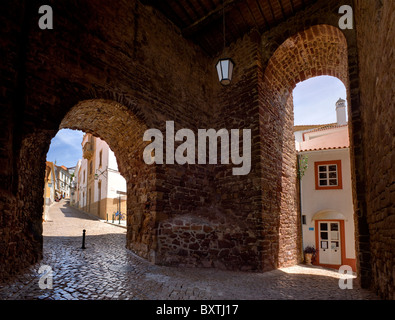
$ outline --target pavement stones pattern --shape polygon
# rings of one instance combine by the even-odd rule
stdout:
[[[360,288],[357,281],[353,281],[353,289],[339,289],[340,275],[337,271],[301,265],[260,273],[234,272],[212,269],[175,268],[153,265],[125,248],[126,236],[126,229],[121,227],[103,222],[70,206],[64,200],[52,205],[49,212],[49,219],[43,224],[44,246],[43,251],[44,257],[42,261],[9,282],[0,284],[0,300],[109,300],[263,300],[313,299],[318,300],[334,299],[339,300],[374,300],[379,299],[374,293]],[[52,272],[52,289],[40,289],[39,280],[44,274],[38,272],[41,265],[51,266]],[[86,229],[86,249],[82,250],[82,229]]]

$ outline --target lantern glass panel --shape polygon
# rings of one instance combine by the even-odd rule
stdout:
[[[232,76],[234,65],[233,61],[230,59],[221,59],[217,62],[216,67],[217,71],[219,80],[221,84],[226,85],[230,84],[232,77]]]
[[[221,65],[221,61],[219,61],[216,66],[219,80],[221,81],[222,79],[222,74]]]
[[[221,63],[222,65],[223,79],[228,79],[229,77],[229,60],[222,60]]]

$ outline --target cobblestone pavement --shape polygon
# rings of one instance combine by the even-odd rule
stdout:
[[[357,281],[353,281],[353,289],[340,289],[338,284],[341,275],[335,271],[321,268],[299,265],[263,273],[234,272],[210,269],[172,268],[153,265],[140,258],[125,248],[126,229],[100,221],[69,206],[64,201],[51,205],[48,222],[44,222],[44,259],[9,283],[0,284],[0,300],[26,300],[39,299],[62,300],[101,300],[105,299],[146,300],[166,299],[199,300],[213,299],[217,300],[306,299],[334,299],[338,300],[357,299],[376,300],[377,296],[371,292],[358,287]],[[49,265],[52,270],[52,289],[40,289],[40,280],[43,274],[38,272],[41,265]],[[86,229],[86,250],[81,249],[82,229]],[[42,283],[49,285],[48,279]]]

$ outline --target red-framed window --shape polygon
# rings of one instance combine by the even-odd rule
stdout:
[[[330,161],[321,161],[315,162],[315,186],[316,190],[342,189],[342,177],[341,164],[341,160],[332,160]]]

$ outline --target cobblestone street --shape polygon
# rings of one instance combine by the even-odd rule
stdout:
[[[200,299],[235,300],[246,299],[250,300],[271,299],[364,299],[373,300],[378,298],[371,292],[358,287],[357,281],[353,281],[353,289],[341,290],[338,285],[340,274],[335,271],[314,267],[299,265],[264,273],[246,273],[207,269],[172,268],[152,265],[134,254],[125,248],[125,239],[126,229],[100,221],[71,207],[64,200],[51,206],[48,221],[44,222],[44,259],[12,282],[0,284],[0,300],[23,300],[40,299],[65,300],[140,299],[176,299],[189,300]],[[40,289],[39,282],[41,276],[38,272],[41,265],[51,266],[53,274],[53,289]],[[86,229],[86,250],[81,249],[82,229]]]

